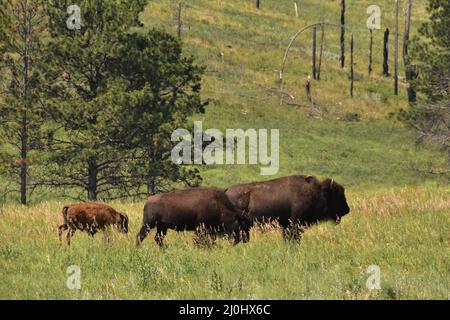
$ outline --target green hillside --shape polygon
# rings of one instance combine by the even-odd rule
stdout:
[[[423,183],[436,179],[430,172],[439,172],[446,163],[446,159],[433,149],[414,145],[414,134],[388,117],[389,113],[407,106],[405,84],[401,80],[399,97],[393,94],[393,78],[382,77],[382,51],[383,31],[386,26],[391,28],[391,42],[390,67],[393,72],[394,24],[393,4],[382,0],[382,30],[374,30],[374,71],[370,77],[367,70],[369,40],[366,26],[368,1],[347,1],[347,26],[355,36],[355,96],[350,98],[349,63],[343,71],[339,62],[339,29],[326,27],[321,80],[312,83],[314,99],[318,108],[309,107],[304,88],[305,78],[311,74],[311,56],[312,34],[311,29],[299,36],[289,56],[283,84],[279,83],[279,72],[284,52],[292,35],[303,26],[320,21],[340,22],[340,1],[299,0],[299,18],[295,18],[293,1],[263,1],[261,10],[254,8],[254,1],[229,0],[225,1],[198,0],[188,2],[182,12],[183,40],[187,52],[195,56],[199,64],[206,64],[207,70],[204,79],[204,97],[213,101],[205,116],[194,119],[204,121],[204,127],[219,128],[255,128],[280,129],[280,175],[306,173],[335,177],[350,187],[382,187]],[[255,166],[220,166],[206,168],[203,173],[205,184],[223,187],[233,183],[259,179],[259,168]],[[152,1],[142,16],[146,28],[161,28],[176,34],[176,1]],[[292,102],[306,106],[295,108],[280,103],[280,97],[267,90],[271,88],[290,93],[296,98]],[[426,16],[424,4],[415,3],[412,35]],[[350,30],[346,32],[347,63],[349,59]],[[403,76],[402,63],[399,75]]]

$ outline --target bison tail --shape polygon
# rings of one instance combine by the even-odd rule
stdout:
[[[64,224],[68,223],[67,222],[67,214],[69,207],[70,206],[64,206],[62,210],[62,215]]]

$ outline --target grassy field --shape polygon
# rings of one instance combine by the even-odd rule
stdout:
[[[349,68],[341,69],[339,65],[339,30],[327,29],[321,80],[312,82],[313,94],[319,108],[293,108],[280,104],[280,98],[266,90],[273,87],[292,94],[296,103],[307,104],[304,88],[305,79],[311,72],[311,32],[305,33],[297,40],[288,60],[284,84],[278,82],[279,70],[285,49],[292,35],[301,27],[320,20],[339,21],[339,1],[299,0],[300,18],[295,18],[292,1],[262,0],[262,10],[255,10],[253,0],[191,0],[183,12],[183,40],[186,51],[207,67],[203,83],[203,96],[212,100],[206,114],[192,119],[203,121],[203,128],[263,128],[280,130],[280,176],[295,174],[314,174],[321,178],[332,176],[346,187],[351,213],[337,226],[328,223],[317,225],[306,232],[300,244],[286,243],[276,229],[264,233],[253,229],[251,243],[232,246],[223,239],[211,248],[193,246],[191,234],[169,232],[166,249],[156,248],[152,232],[139,250],[135,248],[134,241],[141,219],[144,200],[134,203],[112,203],[116,208],[129,213],[131,222],[129,235],[114,234],[113,241],[107,245],[99,235],[93,241],[85,234],[76,233],[71,248],[59,244],[56,233],[62,206],[67,200],[55,198],[52,191],[35,191],[30,208],[15,206],[13,201],[0,205],[0,298],[55,299],[207,298],[342,299],[450,299],[450,257],[449,234],[450,190],[448,178],[439,173],[448,170],[448,159],[432,146],[416,145],[414,133],[389,117],[390,113],[407,106],[405,84],[401,80],[399,97],[393,96],[393,79],[381,76],[383,30],[374,31],[374,73],[369,77],[367,73],[368,49],[367,6],[378,3],[382,10],[382,29],[388,26],[393,32],[393,1],[347,0],[347,50],[352,30],[355,37],[356,80],[354,98],[349,95]],[[257,166],[210,166],[202,169],[203,185],[225,188],[232,184],[263,179]],[[143,13],[144,31],[154,27],[175,33],[174,6],[177,1],[153,0]],[[67,268],[71,265],[81,266],[82,289],[73,291],[66,288]],[[368,291],[366,284],[369,275],[366,271],[370,265],[379,265],[381,273],[381,290]],[[413,16],[413,35],[426,17],[424,1],[415,1]],[[392,71],[394,38],[390,38]]]
[[[194,246],[191,233],[168,232],[166,249],[159,249],[153,241],[154,230],[139,249],[135,248],[134,242],[141,218],[141,204],[114,203],[116,207],[130,214],[130,233],[126,236],[115,233],[109,245],[99,234],[93,241],[87,234],[76,234],[71,247],[59,244],[56,233],[62,203],[50,202],[30,208],[4,207],[0,224],[0,298],[53,299],[139,299],[143,298],[160,299],[267,299],[368,299],[450,298],[449,267],[450,260],[448,218],[450,189],[420,188],[396,188],[381,192],[361,193],[349,192],[352,213],[337,226],[327,223],[315,226],[306,232],[300,244],[285,242],[276,228],[263,233],[253,229],[249,244],[231,245],[223,239],[212,248]],[[66,286],[67,277],[66,270],[69,265],[78,265],[81,270],[81,290],[69,290]],[[381,273],[381,290],[367,290],[366,281],[370,275],[366,272],[369,265],[379,265]]]

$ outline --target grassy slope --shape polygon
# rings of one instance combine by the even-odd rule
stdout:
[[[215,100],[203,118],[204,127],[227,128],[280,128],[281,165],[279,175],[303,173],[334,177],[346,185],[352,213],[338,226],[324,224],[314,227],[306,233],[300,246],[283,242],[278,232],[261,233],[253,230],[250,244],[233,247],[222,241],[213,249],[193,247],[190,235],[169,232],[167,250],[157,249],[150,234],[140,250],[134,250],[134,237],[140,224],[142,203],[116,203],[117,208],[129,212],[131,224],[130,236],[115,236],[111,245],[105,245],[99,235],[93,242],[86,235],[76,234],[72,248],[60,247],[56,238],[57,217],[62,203],[51,201],[25,209],[13,206],[3,208],[0,223],[0,297],[5,298],[442,298],[449,298],[449,223],[448,218],[450,190],[445,183],[427,172],[445,167],[445,158],[430,147],[413,145],[413,133],[385,117],[388,113],[406,105],[403,83],[398,99],[392,95],[392,80],[380,76],[382,31],[376,32],[374,76],[367,77],[367,36],[364,30],[368,1],[348,1],[347,22],[355,31],[357,80],[355,99],[348,96],[348,70],[341,71],[335,57],[339,51],[338,32],[327,32],[325,61],[321,81],[312,83],[316,100],[321,106],[322,117],[311,116],[308,109],[292,109],[279,105],[279,99],[266,93],[265,88],[278,86],[278,71],[284,49],[293,33],[300,27],[320,19],[338,20],[339,1],[300,0],[300,20],[293,17],[292,1],[263,1],[263,10],[256,11],[251,0],[192,0],[185,14],[185,48],[208,68],[204,81],[204,96]],[[300,38],[290,57],[284,90],[294,94],[298,103],[305,103],[303,83],[310,70],[310,45],[307,34]],[[207,167],[204,171],[204,184],[225,187],[233,183],[262,179],[256,166]],[[158,0],[152,1],[142,17],[147,27],[163,27],[173,33],[173,1]],[[72,264],[80,264],[82,272],[82,291],[76,292],[66,289],[66,268]],[[366,289],[366,268],[374,263],[381,267],[382,290],[370,292]],[[416,3],[414,30],[425,16],[422,4]],[[361,122],[341,121],[345,113],[354,111],[360,114]],[[392,8],[387,10],[389,26],[393,27]]]
[[[406,105],[406,91],[402,83],[399,97],[393,96],[393,80],[381,77],[382,31],[375,31],[374,64],[373,76],[367,77],[367,63],[368,41],[365,26],[367,17],[366,10],[371,1],[348,1],[347,24],[355,32],[356,90],[353,100],[349,95],[348,68],[341,70],[335,57],[339,52],[339,31],[334,29],[327,29],[325,50],[328,54],[322,68],[322,80],[313,82],[313,88],[316,102],[321,106],[322,118],[308,109],[302,110],[280,106],[279,98],[267,93],[266,88],[277,87],[294,95],[298,103],[305,104],[304,79],[311,71],[310,53],[311,31],[298,38],[287,64],[286,80],[282,88],[278,82],[278,72],[285,49],[291,36],[301,27],[322,19],[337,22],[339,15],[339,1],[301,1],[300,20],[293,17],[293,6],[291,1],[265,1],[261,11],[253,9],[254,1],[221,1],[199,0],[189,2],[190,7],[184,10],[184,40],[187,51],[197,57],[198,62],[208,66],[204,82],[204,96],[214,101],[205,116],[194,119],[204,121],[204,127],[224,128],[257,128],[280,129],[280,175],[307,173],[322,176],[332,175],[349,187],[379,187],[422,184],[426,180],[435,181],[433,176],[419,173],[439,169],[446,165],[446,159],[430,148],[415,148],[412,133],[393,121],[386,120],[388,113]],[[259,171],[257,166],[207,167],[204,172],[205,184],[225,187],[229,184],[258,179]],[[174,32],[174,1],[153,0],[142,16],[147,28],[155,27]],[[413,26],[414,31],[419,24],[419,17],[425,17],[423,4],[416,4]],[[392,8],[382,5],[384,22],[393,27]],[[358,112],[362,122],[350,123],[342,120],[347,112]]]

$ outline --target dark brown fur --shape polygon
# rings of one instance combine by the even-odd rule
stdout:
[[[93,237],[98,230],[105,231],[108,226],[116,226],[121,232],[126,233],[128,232],[128,218],[126,214],[117,212],[117,211],[108,205],[96,203],[81,203],[63,207],[62,212],[63,224],[58,227],[58,237],[61,242],[62,232],[68,229],[67,238],[67,242],[70,246],[70,241],[76,230],[85,231]]]
[[[223,233],[234,237],[235,243],[240,242],[240,231],[251,228],[251,220],[242,211],[237,209],[229,200],[223,191],[211,188],[194,188],[192,189],[177,191],[150,196],[144,208],[142,228],[137,236],[137,246],[142,242],[152,228],[157,228],[155,239],[158,245],[162,246],[164,237],[168,229],[173,229],[179,231],[187,230],[190,231],[198,231],[200,227],[206,229],[214,237],[219,233]],[[247,237],[244,241],[249,241]]]
[[[348,214],[350,210],[346,201],[345,194],[345,190],[342,186],[331,179],[327,179],[322,182],[316,178],[311,176],[291,176],[273,180],[233,186],[226,190],[226,194],[232,203],[241,209],[246,211],[254,221],[265,222],[272,220],[277,220],[283,228],[285,237],[290,237],[297,238],[300,232],[308,226],[319,221],[328,220],[332,220],[338,222],[342,216]]]

